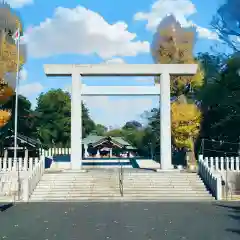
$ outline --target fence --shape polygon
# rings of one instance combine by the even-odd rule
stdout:
[[[0,177],[0,197],[7,200],[5,201],[8,202],[15,202],[17,194],[18,194],[18,179],[16,175],[8,174],[1,174]]]
[[[202,155],[200,155],[199,158],[199,174],[204,182],[205,184],[209,189],[213,195],[217,200],[221,200],[223,195],[222,192],[222,182],[220,174],[214,173],[210,167],[208,165],[207,161],[204,160]]]
[[[0,169],[1,173],[0,178],[0,195],[7,199],[11,198],[14,202],[16,200],[16,196],[19,195],[20,199],[18,200],[28,201],[33,191],[37,185],[41,178],[44,173],[45,167],[45,157],[41,156],[43,157],[38,158],[34,158],[26,159],[18,158],[19,161],[14,161],[11,159],[0,158],[0,165],[2,168]],[[17,171],[17,163],[19,163],[19,169],[20,173],[18,176]]]
[[[240,170],[240,162],[239,157],[205,157],[204,160],[207,164],[210,169],[216,171],[234,171],[239,172]]]
[[[3,172],[10,172],[15,170],[15,171],[19,170],[20,171],[29,171],[33,170],[36,164],[38,163],[39,159],[40,158],[28,158],[30,159],[24,158],[18,158],[16,162],[14,159],[15,158],[0,158],[0,171]]]
[[[39,160],[34,167],[30,174],[31,175],[27,177],[24,182],[23,187],[22,199],[26,202],[30,200],[29,199],[31,195],[36,187],[38,183],[41,179],[44,173],[45,167],[45,157],[43,156],[41,156]]]
[[[40,149],[39,150],[41,156],[45,156],[45,157],[57,155],[67,155],[71,154],[71,148],[49,148],[48,150]]]
[[[220,175],[222,183],[222,194],[223,198],[228,199],[240,199],[240,161],[239,157],[207,157],[203,158],[202,155],[200,158],[205,164],[208,168],[211,173]]]

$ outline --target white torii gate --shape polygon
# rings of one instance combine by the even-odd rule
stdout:
[[[171,169],[172,163],[171,140],[171,116],[170,93],[170,75],[195,75],[197,71],[197,64],[92,64],[94,65],[86,64],[47,64],[43,66],[46,76],[72,76],[71,107],[71,168],[80,170],[82,166],[82,113],[81,104],[82,96],[101,96],[110,95],[114,96],[125,95],[125,96],[130,95],[156,96],[160,95],[160,136],[161,144],[160,148],[161,158],[161,169],[166,170]],[[81,76],[82,77],[86,76],[160,76],[160,89],[156,86],[82,86]]]

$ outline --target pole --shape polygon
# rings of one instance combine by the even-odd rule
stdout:
[[[153,147],[152,142],[150,142],[151,152],[151,160],[153,160]]]
[[[239,137],[238,150],[238,158],[240,155],[240,135]]]
[[[204,158],[204,139],[202,139],[202,154]]]
[[[20,28],[18,28],[17,42],[17,65],[16,82],[16,86],[15,93],[16,91],[15,98],[16,96],[15,103],[15,108],[14,125],[14,162],[17,162],[18,184],[18,200],[20,200],[20,177],[19,166],[19,162],[17,158],[17,143],[18,119],[18,100],[19,82],[19,76],[20,58]]]

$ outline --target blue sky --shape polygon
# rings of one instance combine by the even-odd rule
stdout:
[[[25,27],[24,41],[26,41],[28,48],[28,56],[21,79],[21,93],[28,97],[34,105],[40,92],[44,92],[52,88],[70,89],[70,78],[48,78],[44,75],[43,64],[48,63],[99,63],[106,62],[114,64],[129,63],[153,63],[149,48],[157,26],[165,15],[169,13],[175,15],[181,24],[187,26],[191,23],[196,26],[198,34],[197,41],[194,52],[210,51],[210,46],[217,43],[216,34],[210,29],[210,21],[218,6],[219,1],[199,0],[123,0],[119,1],[107,0],[98,1],[94,0],[53,0],[49,1],[37,0],[7,0],[8,3],[20,13]],[[96,122],[110,126],[119,126],[130,120],[136,119],[141,120],[140,116],[144,111],[158,106],[158,99],[154,97],[89,97],[84,99],[90,111],[90,115]],[[82,81],[87,85],[153,85],[153,79],[136,77],[126,78],[106,78],[86,78]]]

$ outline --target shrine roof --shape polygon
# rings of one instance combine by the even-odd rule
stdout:
[[[115,142],[120,145],[125,147],[130,150],[131,149],[136,149],[135,147],[131,146],[132,145],[121,137],[102,136],[94,135],[89,135],[81,141],[83,142],[81,143],[85,144],[89,144],[98,145],[98,143],[100,144],[109,138],[113,141],[113,143]]]
[[[31,137],[25,136],[23,135],[18,133],[17,136],[17,141],[21,141],[20,142],[28,145],[32,147],[40,147],[45,148],[47,147],[43,144],[41,142],[39,139],[29,138]],[[13,144],[14,138],[14,133],[11,129],[10,132],[11,134],[9,136],[5,137],[5,142],[8,147],[9,144],[9,146]]]

